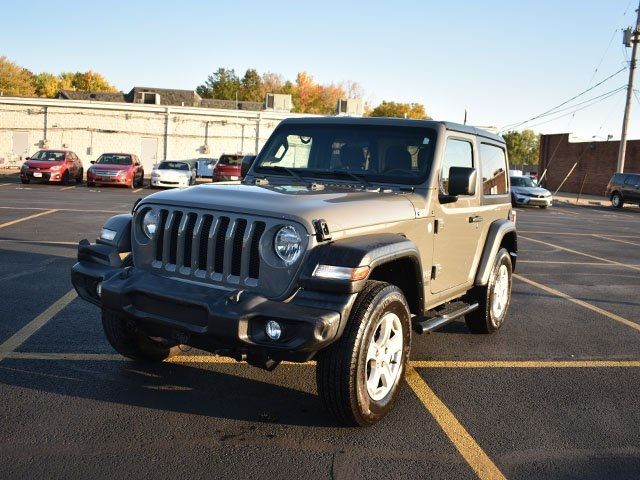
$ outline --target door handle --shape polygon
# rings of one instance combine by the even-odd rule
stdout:
[[[478,223],[483,221],[483,217],[481,216],[471,216],[473,217],[469,217],[469,223]]]

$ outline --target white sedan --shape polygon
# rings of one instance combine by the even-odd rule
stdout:
[[[159,164],[155,165],[151,173],[151,187],[187,187],[195,184],[196,180],[196,171],[187,161],[164,161]]]

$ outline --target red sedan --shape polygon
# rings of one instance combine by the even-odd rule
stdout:
[[[123,185],[131,188],[142,187],[144,180],[144,170],[137,156],[132,154],[124,153],[104,153],[95,161],[91,161],[92,165],[87,172],[87,183],[90,187],[99,184],[104,184]]]
[[[22,184],[27,184],[34,180],[53,182],[67,184],[71,179],[75,179],[77,183],[81,183],[83,178],[83,170],[82,163],[74,152],[63,150],[50,150],[48,149],[39,151],[32,156],[27,158],[20,171],[20,176]]]

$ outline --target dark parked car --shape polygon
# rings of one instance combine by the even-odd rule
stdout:
[[[222,154],[213,171],[213,182],[226,181],[232,181],[241,180],[241,165],[244,155],[240,154]]]
[[[83,178],[83,171],[82,162],[74,152],[63,150],[47,150],[39,151],[32,156],[27,158],[20,171],[20,176],[22,184],[28,184],[32,180],[37,180],[67,184],[71,179],[75,179],[77,183],[81,183]]]
[[[613,207],[618,208],[622,208],[625,203],[637,204],[640,205],[640,174],[636,173],[630,173],[626,174],[622,173],[617,173],[613,175],[606,188],[605,195],[610,198]]]

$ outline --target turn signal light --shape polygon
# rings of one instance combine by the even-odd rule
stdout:
[[[314,271],[313,276],[320,278],[339,280],[357,281],[365,279],[369,274],[370,270],[370,266],[352,267],[344,267],[318,264]]]

